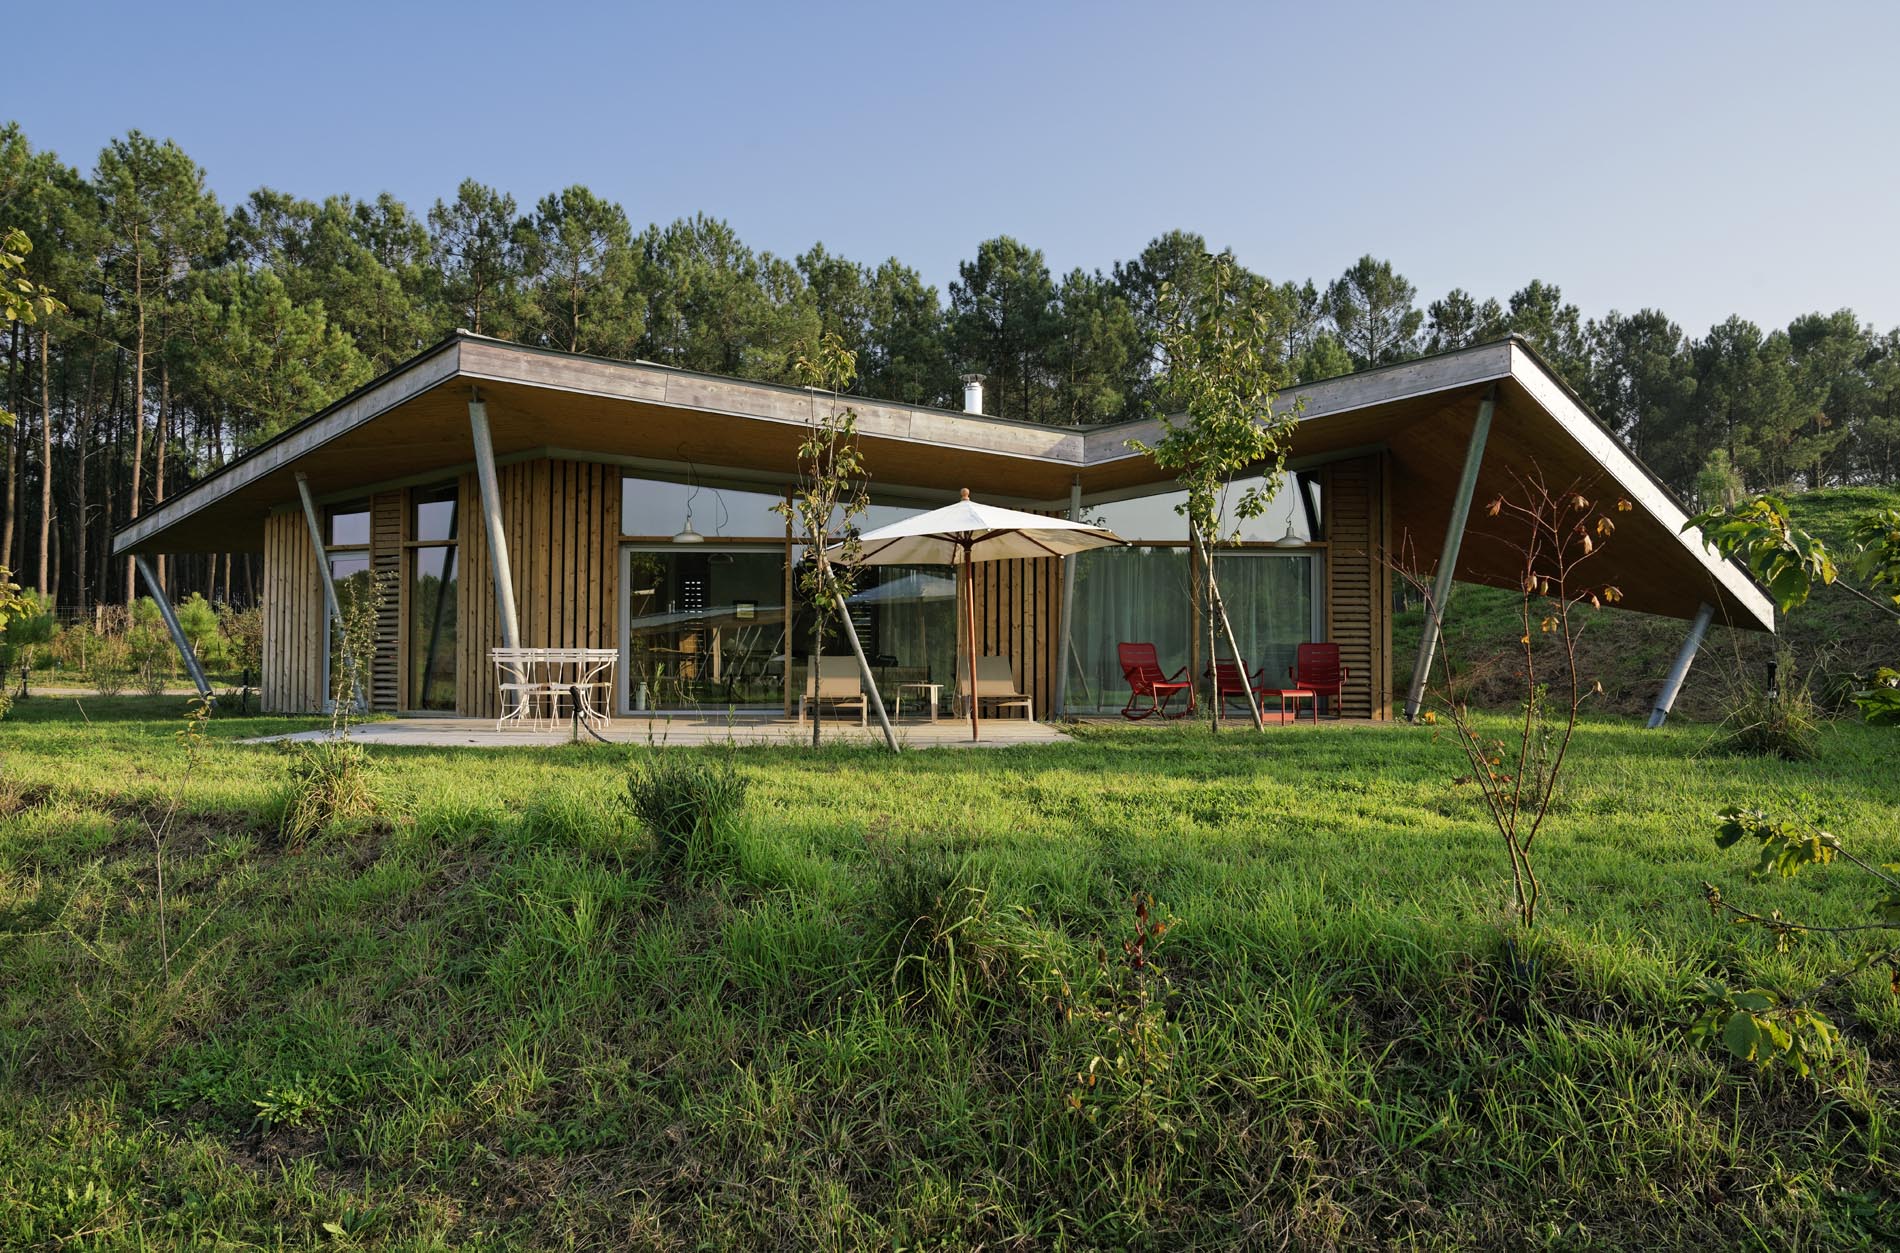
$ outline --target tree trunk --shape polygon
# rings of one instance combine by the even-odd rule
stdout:
[[[49,347],[49,332],[42,326],[39,353],[41,405],[41,479],[38,559],[38,580],[42,592],[53,592],[53,586],[49,581],[49,552],[51,535],[53,462],[51,427],[52,409],[50,400]]]
[[[22,432],[15,428],[6,429],[6,457],[7,479],[3,509],[4,513],[0,521],[0,568],[17,569],[11,558],[20,502],[18,483],[24,464]],[[8,354],[8,409],[17,416],[20,410],[18,399],[18,343],[22,326],[16,319],[10,326]]]
[[[134,243],[134,296],[137,306],[133,393],[130,414],[133,427],[133,457],[129,495],[128,524],[139,517],[143,472],[144,442],[143,410],[146,337],[146,318],[142,284],[142,254]],[[124,587],[125,603],[129,606],[135,598],[135,567],[129,556],[125,563]]]
[[[161,356],[159,372],[160,376],[160,393],[154,456],[154,507],[161,505],[164,501],[167,448],[170,437],[169,382],[167,361]],[[159,586],[167,596],[171,596],[170,571],[166,556],[161,554],[157,557],[156,570]]]

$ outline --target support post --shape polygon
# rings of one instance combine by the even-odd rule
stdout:
[[[1072,644],[1072,626],[1076,570],[1079,554],[1070,553],[1062,558],[1063,587],[1060,613],[1061,629],[1058,645],[1057,673],[1054,691],[1053,717],[1059,720],[1067,717],[1066,703]],[[1082,509],[1080,475],[1073,477],[1070,498],[1069,521],[1080,521]]]
[[[472,391],[469,412],[482,509],[496,592],[498,618],[504,647],[512,650],[521,647],[509,552],[506,543],[499,493],[498,480],[485,404],[479,397],[478,391]]]
[[[1430,670],[1441,635],[1446,603],[1451,592],[1453,579],[1494,411],[1497,389],[1493,383],[1484,394],[1468,444],[1462,475],[1455,495],[1431,595],[1425,607],[1425,617],[1416,662],[1405,705],[1405,716],[1408,721],[1417,720]]]
[[[1681,689],[1701,643],[1712,620],[1714,607],[1705,601],[1700,606],[1691,624],[1689,633],[1665,678],[1651,710],[1647,726],[1651,730],[1660,728],[1666,720]]]
[[[316,559],[322,571],[321,579],[326,609],[324,638],[326,643],[332,639],[341,613],[327,554],[327,547],[320,516],[309,488],[306,475],[299,470],[295,475],[301,503]],[[352,683],[352,697],[359,706],[364,706],[360,684]],[[349,645],[346,639],[341,641],[346,665],[354,670],[348,651]],[[333,688],[326,660],[325,672],[326,688]],[[326,690],[323,697],[326,701],[334,699],[334,690]]]
[[[847,605],[841,601],[839,605],[840,616],[849,645],[858,663],[863,690],[868,697],[888,747],[895,753],[901,750],[870,666],[864,653]],[[814,701],[814,719],[818,716]]]
[[[211,686],[177,619],[173,608],[153,568],[142,554],[135,554],[132,561],[158,606],[165,625],[185,665],[189,675],[201,697],[209,698],[212,694]]]

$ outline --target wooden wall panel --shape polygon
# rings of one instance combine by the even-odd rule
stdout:
[[[397,490],[375,494],[371,499],[370,560],[372,575],[383,591],[376,625],[374,654],[370,663],[369,701],[373,710],[396,712],[401,706],[401,673],[402,625],[406,618],[406,581],[403,577],[404,492]]]
[[[500,467],[497,475],[504,531],[509,547],[522,645],[528,647],[617,647],[618,556],[621,473],[617,467],[585,462],[540,459]],[[467,716],[494,717],[497,697],[487,654],[502,642],[478,484],[472,473],[460,480],[458,623],[458,711]]]
[[[1323,496],[1325,531],[1329,543],[1326,588],[1327,639],[1337,644],[1352,676],[1341,698],[1341,710],[1347,717],[1388,718],[1391,698],[1390,571],[1387,561],[1386,474],[1382,456],[1375,455],[1331,464]]]
[[[1053,706],[1059,636],[1062,580],[1060,560],[1051,558],[979,563],[974,567],[976,616],[979,652],[984,655],[999,654],[1010,658],[1019,689],[1032,697],[1038,718],[1046,718]],[[958,653],[960,668],[966,647],[960,637]]]
[[[266,518],[262,607],[264,620],[263,667],[260,702],[266,712],[290,713],[320,710],[323,706],[324,636],[325,610],[318,563],[309,538],[307,524],[301,512],[287,509]]]

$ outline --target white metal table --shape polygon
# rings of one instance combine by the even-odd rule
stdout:
[[[904,682],[897,685],[897,696],[894,708],[894,718],[901,719],[903,703],[906,693],[916,693],[928,701],[929,719],[933,723],[939,720],[942,689],[944,685],[940,683],[922,682]]]

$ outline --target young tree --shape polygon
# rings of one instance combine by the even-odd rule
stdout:
[[[629,356],[643,328],[630,294],[634,263],[630,228],[623,208],[577,185],[543,198],[516,230],[524,268],[522,328],[526,340],[567,351],[619,357]]]
[[[797,486],[785,503],[773,507],[791,521],[807,548],[808,558],[799,583],[814,611],[810,674],[818,675],[828,615],[836,613],[858,664],[865,693],[873,705],[888,746],[894,752],[900,750],[849,612],[848,600],[856,584],[859,549],[857,519],[868,505],[864,465],[857,446],[856,411],[838,398],[855,377],[855,359],[838,335],[822,335],[814,352],[800,355],[794,363],[795,375],[809,391],[811,405],[804,439],[800,445]],[[814,701],[812,743],[816,748],[821,741],[822,707]],[[828,550],[835,545],[841,552],[835,561]]]
[[[1167,319],[1162,343],[1169,365],[1168,393],[1181,401],[1181,416],[1161,415],[1162,436],[1153,446],[1131,439],[1129,447],[1152,456],[1159,466],[1173,471],[1186,498],[1179,510],[1186,516],[1200,569],[1208,638],[1210,728],[1219,732],[1220,698],[1217,673],[1216,631],[1225,637],[1232,660],[1244,676],[1248,671],[1221,599],[1217,565],[1218,548],[1236,537],[1241,521],[1261,514],[1280,483],[1289,435],[1298,420],[1299,404],[1275,412],[1274,391],[1279,374],[1273,351],[1282,331],[1274,324],[1269,286],[1250,279],[1229,253],[1208,255],[1202,281],[1191,291],[1163,290]],[[1263,473],[1264,483],[1233,493],[1236,476]],[[1246,695],[1257,730],[1265,725],[1250,683]]]
[[[986,374],[1000,413],[1023,420],[1048,421],[1054,416],[1047,369],[1049,350],[1058,333],[1057,290],[1042,253],[1004,235],[981,243],[975,259],[959,265],[959,280],[950,284],[950,335],[954,357],[962,367]]]

